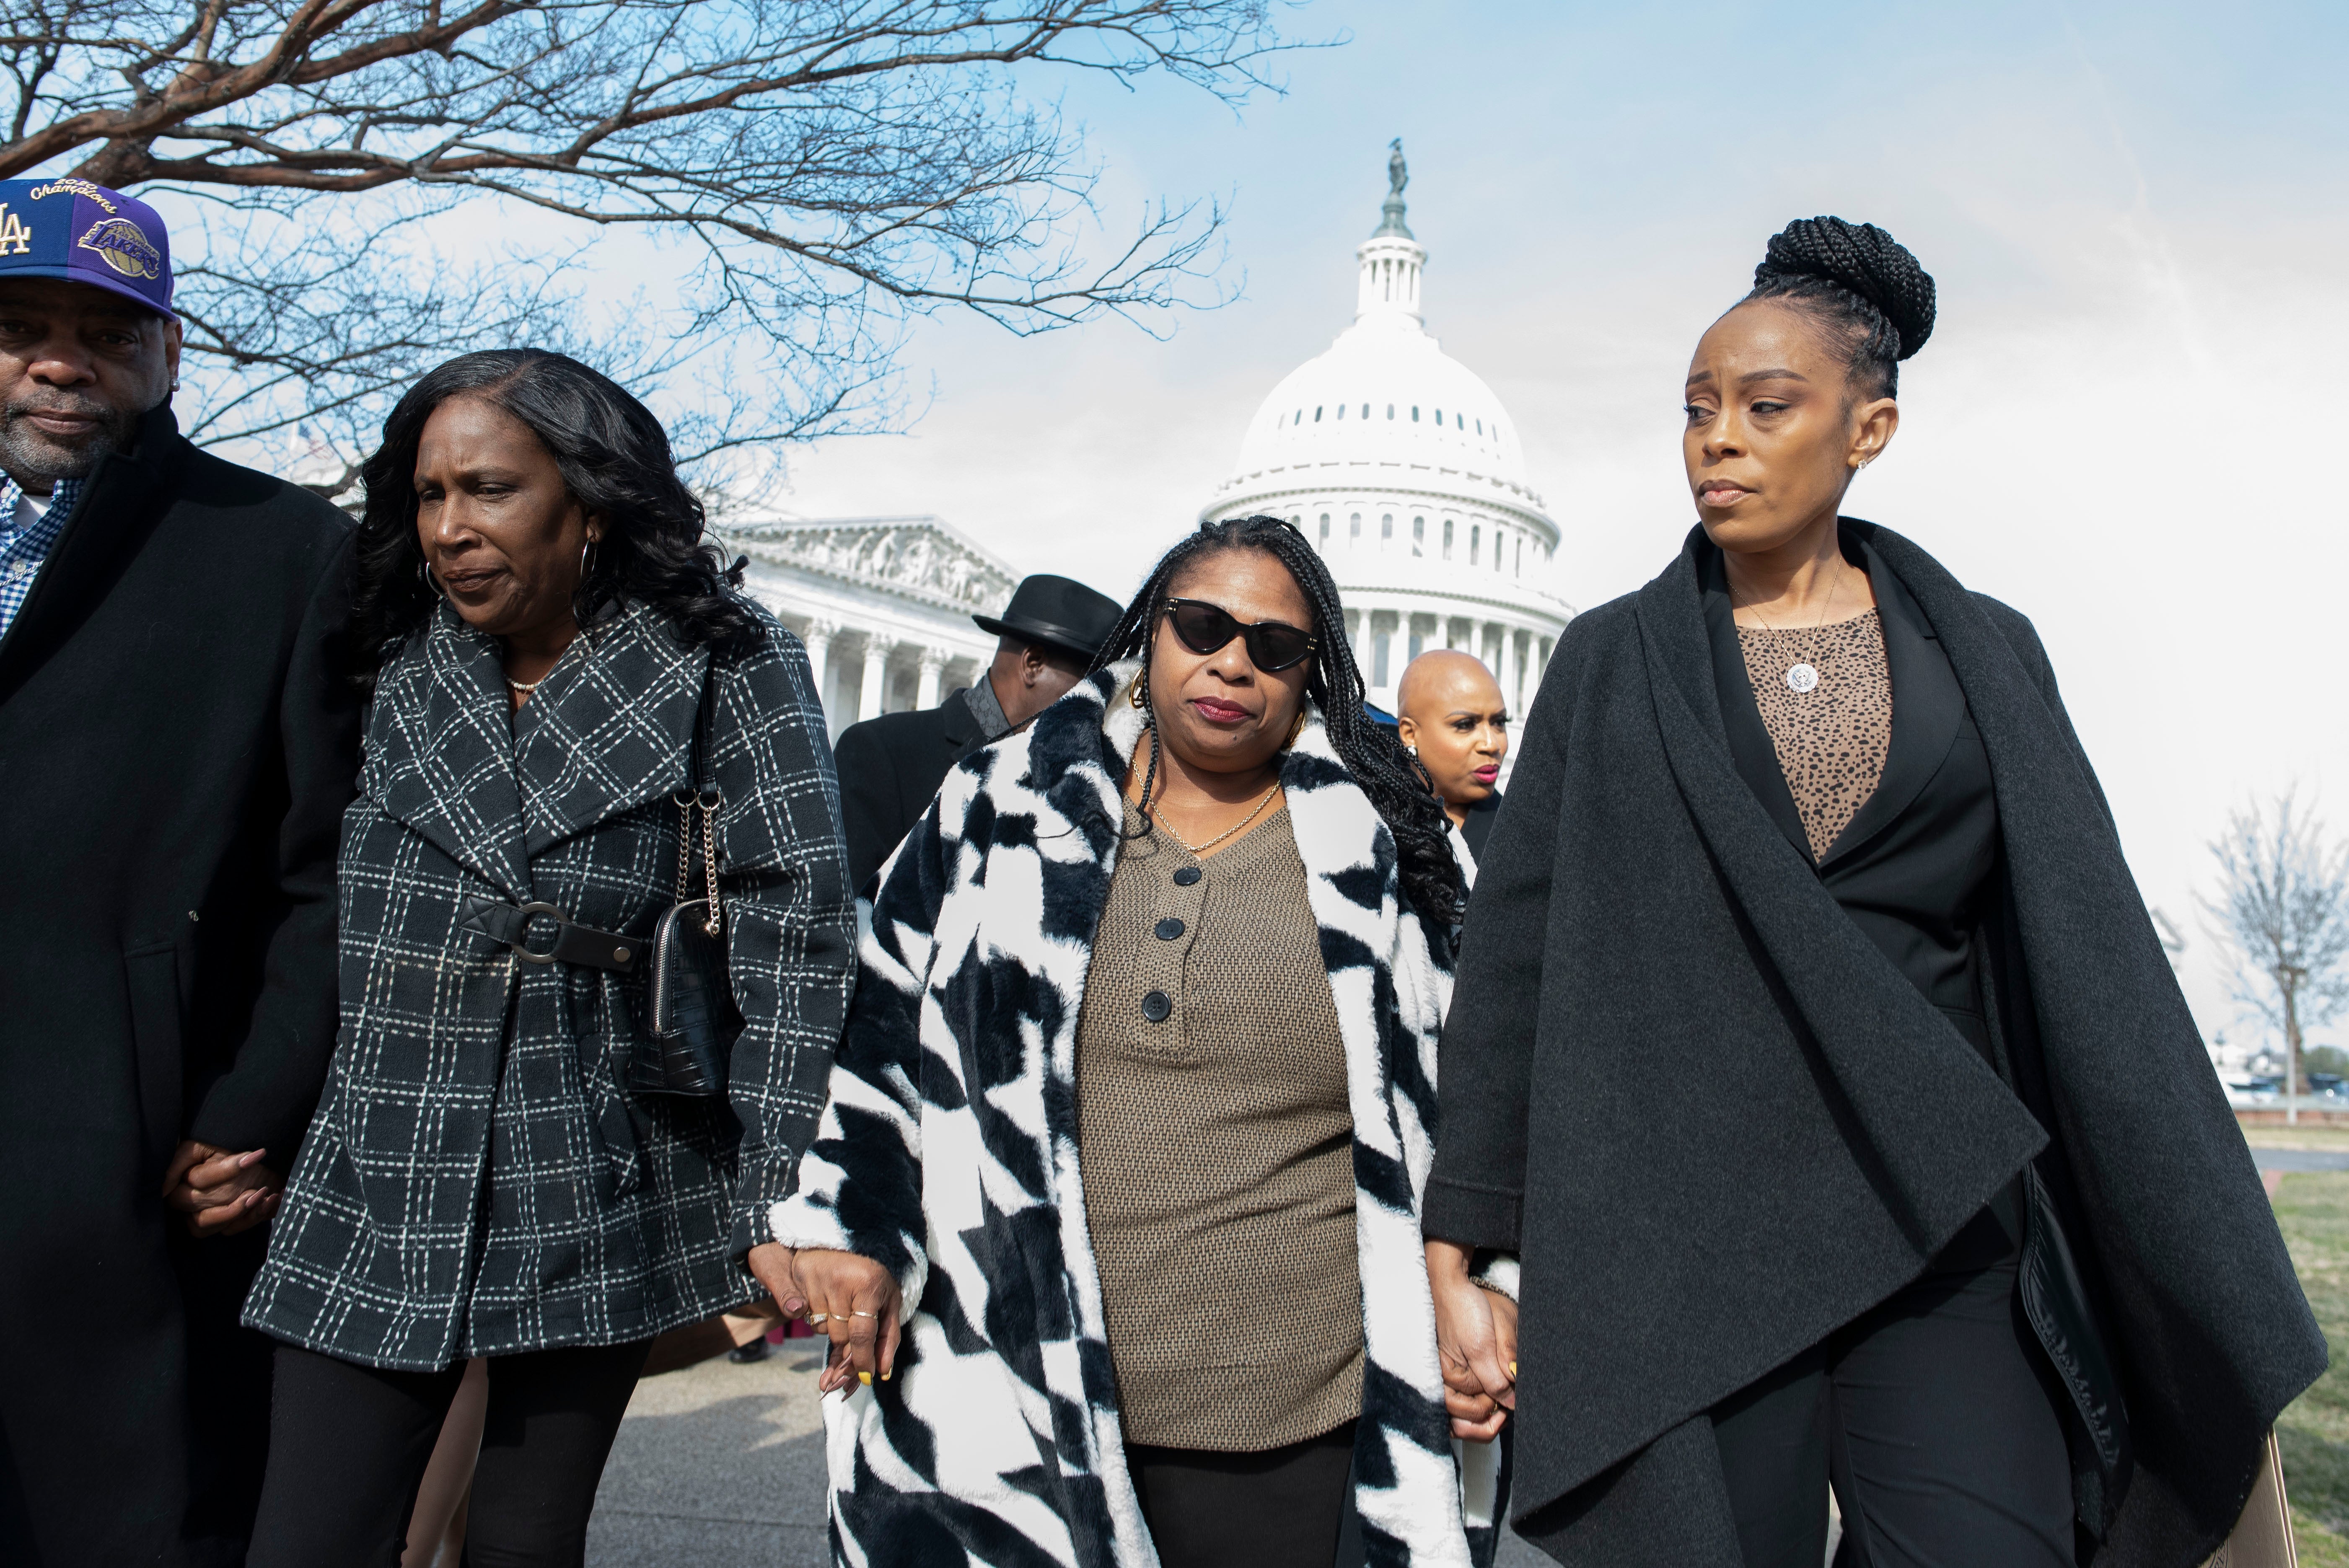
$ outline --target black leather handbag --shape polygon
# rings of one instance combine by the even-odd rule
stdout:
[[[631,1063],[628,1087],[635,1094],[721,1098],[728,1089],[731,1049],[745,1025],[730,986],[725,915],[716,869],[715,816],[722,799],[711,771],[709,743],[715,687],[706,680],[697,721],[693,761],[694,788],[677,791],[673,798],[679,813],[679,858],[676,904],[656,924],[648,954],[645,1035]],[[703,867],[702,896],[695,898],[691,867],[698,841]]]

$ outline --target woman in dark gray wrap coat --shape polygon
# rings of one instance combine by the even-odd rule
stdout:
[[[357,620],[379,658],[357,798],[346,815],[340,870],[341,1030],[329,1081],[295,1167],[245,1319],[280,1341],[271,1465],[251,1561],[258,1568],[392,1563],[417,1483],[468,1357],[488,1357],[490,1407],[467,1528],[471,1560],[576,1564],[604,1459],[653,1336],[762,1295],[788,1262],[767,1227],[819,1111],[852,977],[854,925],[832,760],[802,645],[728,580],[653,417],[617,386],[561,356],[505,351],[464,356],[429,374],[395,409],[369,472]],[[716,789],[714,838],[733,996],[744,1022],[721,1092],[705,1099],[636,1092],[631,1065],[647,1051],[647,936],[679,899],[680,803],[705,779]]]
[[[1836,1568],[2198,1568],[2242,1513],[2278,1411],[2324,1369],[2326,1351],[2030,621],[1962,584],[1914,542],[1837,513],[1853,474],[1884,450],[1899,422],[1894,370],[1931,328],[1933,283],[1881,230],[1818,218],[1774,238],[1752,294],[1704,335],[1687,379],[1684,453],[1701,524],[1654,582],[1571,623],[1545,674],[1469,911],[1443,1047],[1442,1122],[1424,1217],[1448,1377],[1515,1403],[1516,1527],[1558,1561],[1586,1568],[1820,1568],[1831,1482],[1844,1523]],[[1462,1265],[1486,1248],[1520,1258],[1521,1341],[1488,1328]]]

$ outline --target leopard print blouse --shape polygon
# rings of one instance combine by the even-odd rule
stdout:
[[[1768,730],[1815,858],[1821,859],[1878,786],[1889,749],[1892,694],[1879,614],[1872,610],[1858,617],[1815,627],[1775,630],[1738,625],[1740,645],[1763,722]],[[1799,692],[1787,677],[1798,665],[1816,671],[1816,686]]]

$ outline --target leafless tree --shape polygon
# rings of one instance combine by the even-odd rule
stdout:
[[[125,190],[176,191],[195,216],[175,232],[198,439],[255,438],[306,419],[356,436],[419,368],[463,347],[534,340],[579,352],[639,384],[668,382],[685,449],[706,456],[744,442],[866,427],[889,414],[892,365],[910,319],[940,307],[968,308],[1024,335],[1114,312],[1145,318],[1168,304],[1216,302],[1214,203],[1155,204],[1119,240],[1093,234],[1098,175],[1078,130],[1024,85],[1040,68],[1178,77],[1236,102],[1263,85],[1262,62],[1278,47],[1264,0],[0,0],[0,176],[69,175]],[[640,281],[634,299],[591,301],[573,260]]]
[[[2237,1002],[2282,1034],[2289,1084],[2293,1093],[2308,1092],[2302,1059],[2304,1028],[2327,1023],[2349,1000],[2349,843],[2331,842],[2322,821],[2301,809],[2290,789],[2265,807],[2256,804],[2231,813],[2227,832],[2209,846],[2220,868],[2217,894],[2200,901],[2215,935],[2234,949],[2233,995]]]

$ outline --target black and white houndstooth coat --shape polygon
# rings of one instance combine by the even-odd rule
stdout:
[[[1075,1112],[1075,1041],[1092,938],[1108,893],[1121,826],[1120,781],[1141,733],[1141,716],[1123,696],[1131,665],[1091,676],[1019,734],[960,761],[885,872],[822,1126],[773,1230],[788,1244],[854,1251],[887,1265],[912,1304],[894,1378],[826,1401],[834,1561],[861,1567],[933,1563],[1150,1568],[1157,1562],[1127,1467],[1082,1191]],[[1401,898],[1392,836],[1336,756],[1315,713],[1281,769],[1347,1057],[1366,1348],[1363,1407],[1355,1449],[1356,1497],[1372,1563],[1428,1568],[1490,1560],[1498,1476],[1493,1447],[1470,1449],[1468,1501],[1444,1410],[1417,1211],[1431,1160],[1437,1036],[1450,990],[1449,963]],[[1234,1314],[1236,1303],[1199,1303],[1201,1312]]]
[[[854,915],[841,839],[836,780],[804,650],[764,611],[765,646],[715,661],[711,742],[732,985],[747,1026],[734,1051],[728,1102],[633,1097],[623,1088],[644,1006],[642,975],[533,962],[459,922],[467,896],[550,903],[584,925],[641,936],[676,900],[679,818],[671,793],[686,785],[709,652],[686,645],[661,614],[639,604],[584,633],[512,719],[498,647],[444,607],[383,669],[367,723],[359,796],[346,813],[340,863],[340,1031],[327,1088],[301,1150],[244,1320],[277,1338],[373,1367],[429,1370],[465,1357],[633,1341],[711,1315],[759,1294],[740,1257],[759,1242],[816,1119],[854,975]]]

